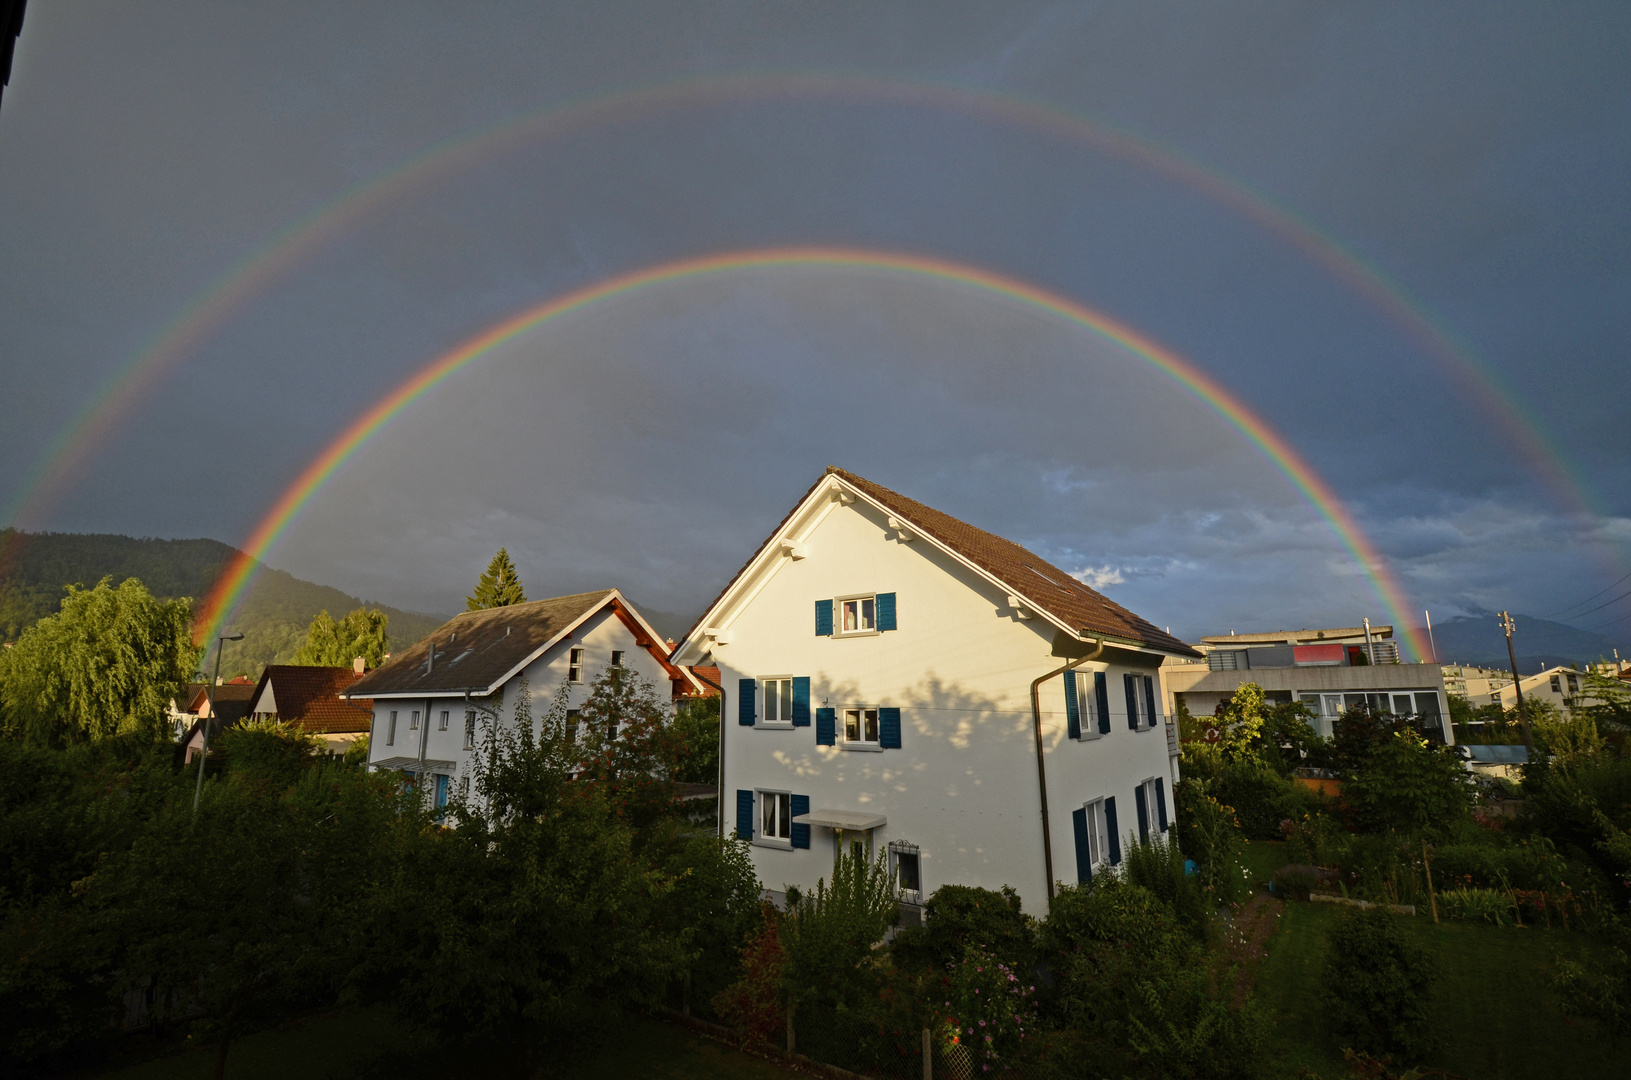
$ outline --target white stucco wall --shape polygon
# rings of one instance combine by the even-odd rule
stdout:
[[[671,684],[665,668],[647,649],[637,646],[635,636],[608,607],[590,616],[571,635],[552,646],[524,669],[532,700],[532,712],[536,722],[549,711],[557,689],[567,680],[571,648],[584,648],[582,681],[571,684],[568,708],[578,708],[588,695],[589,684],[609,666],[613,650],[624,651],[623,666],[654,685],[661,700],[668,701]],[[445,770],[456,782],[469,776],[471,751],[464,749],[464,696],[432,696],[429,700],[429,731],[409,731],[412,710],[426,711],[426,697],[375,699],[370,742],[370,763],[401,757],[419,758],[420,735],[426,738],[425,760],[455,762],[453,770]],[[517,697],[517,677],[505,686],[502,720],[509,723]],[[390,711],[399,712],[394,745],[386,743]],[[439,728],[441,711],[450,713],[446,730]]]
[[[789,526],[806,545],[804,558],[777,556],[745,591],[752,595],[710,617],[710,624],[728,631],[729,643],[713,647],[727,697],[725,735],[726,827],[735,827],[738,789],[779,789],[810,796],[811,809],[866,811],[888,817],[873,839],[878,851],[893,839],[919,844],[924,897],[944,883],[1016,888],[1033,914],[1045,909],[1047,893],[1029,683],[1066,662],[1051,654],[1054,627],[1039,618],[1021,621],[1007,603],[1007,594],[921,538],[903,543],[870,505],[833,502]],[[1163,776],[1169,817],[1172,813],[1172,775],[1164,727],[1129,731],[1121,675],[1131,668],[1154,676],[1158,655],[1109,651],[1080,671],[1109,671],[1111,731],[1091,741],[1068,740],[1062,676],[1040,687],[1055,879],[1077,881],[1071,811],[1088,800],[1114,794],[1122,836],[1137,829],[1133,787],[1150,777]],[[902,709],[902,747],[875,752],[817,745],[815,725],[782,730],[739,725],[739,679],[810,676],[812,707],[897,706]],[[896,593],[898,630],[862,637],[816,637],[815,601],[874,591]],[[832,830],[814,826],[808,851],[756,844],[752,855],[762,883],[775,891],[791,883],[807,889],[831,870]],[[755,715],[764,716],[761,687]]]

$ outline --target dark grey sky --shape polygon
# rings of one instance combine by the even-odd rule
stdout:
[[[281,491],[350,420],[433,357],[520,309],[603,278],[689,255],[779,244],[849,245],[943,257],[1025,279],[1097,308],[1173,347],[1260,412],[1332,483],[1420,606],[1446,616],[1497,606],[1543,614],[1600,589],[1631,566],[1631,479],[1624,385],[1631,332],[1631,10],[1624,5],[1006,4],[411,4],[36,4],[30,8],[0,119],[0,504],[15,506],[63,427],[219,276],[330,200],[443,144],[548,107],[687,76],[795,72],[924,82],[1044,102],[1135,133],[1264,194],[1369,261],[1469,346],[1574,469],[1600,514],[1577,515],[1462,383],[1372,302],[1292,244],[1207,194],[1130,159],[992,116],[879,95],[746,94],[686,108],[636,112],[503,148],[352,219],[247,298],[121,421],[34,527],[243,540]],[[826,463],[840,464],[1039,550],[1153,620],[1184,634],[1390,618],[1323,519],[1235,432],[1144,366],[1078,327],[961,287],[858,269],[802,268],[684,280],[587,309],[512,342],[426,396],[360,452],[285,536],[269,560],[299,575],[412,608],[453,610],[494,548],[508,545],[534,596],[614,583],[653,608],[688,613],[706,602]]]

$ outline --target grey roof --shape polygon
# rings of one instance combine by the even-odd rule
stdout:
[[[610,601],[616,592],[609,589],[463,613],[347,688],[346,695],[360,698],[375,697],[471,693],[486,694],[572,626]],[[434,663],[429,663],[432,645],[436,648]]]
[[[1486,745],[1461,743],[1465,748],[1471,761],[1481,764],[1526,764],[1528,760],[1527,748],[1522,745]]]

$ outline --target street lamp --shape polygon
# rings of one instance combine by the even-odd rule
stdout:
[[[231,635],[223,635],[218,638],[217,658],[213,677],[206,687],[208,710],[208,715],[201,723],[202,741],[199,757],[200,764],[195,789],[194,813],[196,813],[200,802],[205,762],[207,756],[210,724],[216,716],[213,704],[213,691],[218,680],[222,654],[225,640],[240,641],[245,636],[241,633]]]

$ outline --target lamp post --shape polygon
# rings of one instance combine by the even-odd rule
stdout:
[[[215,712],[213,706],[213,691],[219,679],[219,672],[224,644],[226,640],[239,641],[245,636],[241,633],[231,635],[223,635],[218,638],[217,658],[213,676],[206,689],[208,708],[208,715],[201,723],[202,741],[199,756],[199,767],[195,790],[194,813],[198,809],[200,802],[205,763],[207,756],[210,724],[215,720]]]

